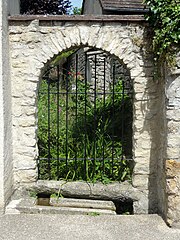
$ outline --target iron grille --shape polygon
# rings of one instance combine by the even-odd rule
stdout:
[[[39,156],[38,161],[39,179],[55,179],[95,181],[107,182],[116,180],[123,181],[130,178],[132,154],[132,89],[129,76],[124,66],[120,64],[118,60],[101,51],[78,51],[62,61],[58,61],[55,66],[51,65],[46,70],[43,75],[39,89],[38,102],[38,140]]]

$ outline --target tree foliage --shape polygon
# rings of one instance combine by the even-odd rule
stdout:
[[[73,15],[81,15],[82,9],[82,8],[75,7],[72,9]]]
[[[145,2],[149,8],[150,10],[148,14],[147,15],[147,19],[154,30],[154,36],[153,40],[154,50],[158,58],[166,55],[167,53],[172,51],[173,47],[180,43],[180,1],[178,0],[145,0]]]
[[[69,0],[21,0],[20,3],[21,14],[31,14],[33,15],[40,14],[44,15],[48,14],[57,15],[67,14],[70,8],[71,8],[71,4]]]

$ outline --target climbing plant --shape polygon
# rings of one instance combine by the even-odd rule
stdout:
[[[149,11],[146,17],[150,24],[153,28],[153,45],[155,54],[157,59],[164,57],[168,57],[174,51],[175,47],[179,44],[180,40],[180,1],[178,0],[145,0],[145,2],[149,8]]]

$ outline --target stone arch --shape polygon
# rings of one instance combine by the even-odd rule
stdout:
[[[134,131],[133,140],[133,148],[135,164],[133,182],[133,187],[138,189],[142,194],[138,197],[142,203],[142,208],[137,204],[138,212],[148,212],[148,182],[150,170],[149,165],[151,150],[151,137],[149,132],[144,127],[144,112],[150,112],[153,104],[148,105],[149,97],[149,92],[147,91],[149,79],[152,79],[152,70],[151,53],[145,52],[142,45],[145,28],[137,25],[119,24],[104,24],[95,22],[89,23],[72,23],[62,24],[55,26],[48,26],[40,25],[38,20],[34,20],[27,26],[10,26],[10,42],[12,78],[13,126],[13,139],[14,177],[16,185],[36,182],[37,178],[37,149],[36,130],[37,126],[36,111],[36,102],[38,86],[43,67],[55,56],[62,52],[75,47],[84,46],[95,47],[114,55],[122,62],[126,65],[130,72],[134,87],[134,118],[133,127]],[[143,112],[142,109],[142,102],[143,104]],[[146,61],[144,59],[146,54]]]
[[[56,55],[71,48],[79,47],[82,46],[95,47],[102,50],[114,55],[130,69],[131,74],[132,78],[135,78],[138,64],[137,57],[139,62],[142,62],[143,60],[140,54],[135,53],[134,49],[137,47],[129,36],[131,29],[124,31],[123,36],[119,33],[119,29],[113,28],[109,26],[105,27],[99,26],[84,26],[78,25],[74,27],[70,26],[60,29],[55,30],[57,31],[48,30],[38,34],[37,38],[38,38],[36,46],[37,50],[41,48],[41,52],[36,51],[34,60],[35,68],[40,71],[37,74],[39,77],[42,66],[52,59]],[[141,70],[144,68],[141,66]]]

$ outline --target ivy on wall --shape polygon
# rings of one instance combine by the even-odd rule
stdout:
[[[155,54],[157,59],[165,57],[168,58],[180,42],[180,0],[145,0],[145,2],[149,8],[150,11],[148,13],[146,17],[150,24],[153,28],[154,33],[153,40],[153,45]]]

